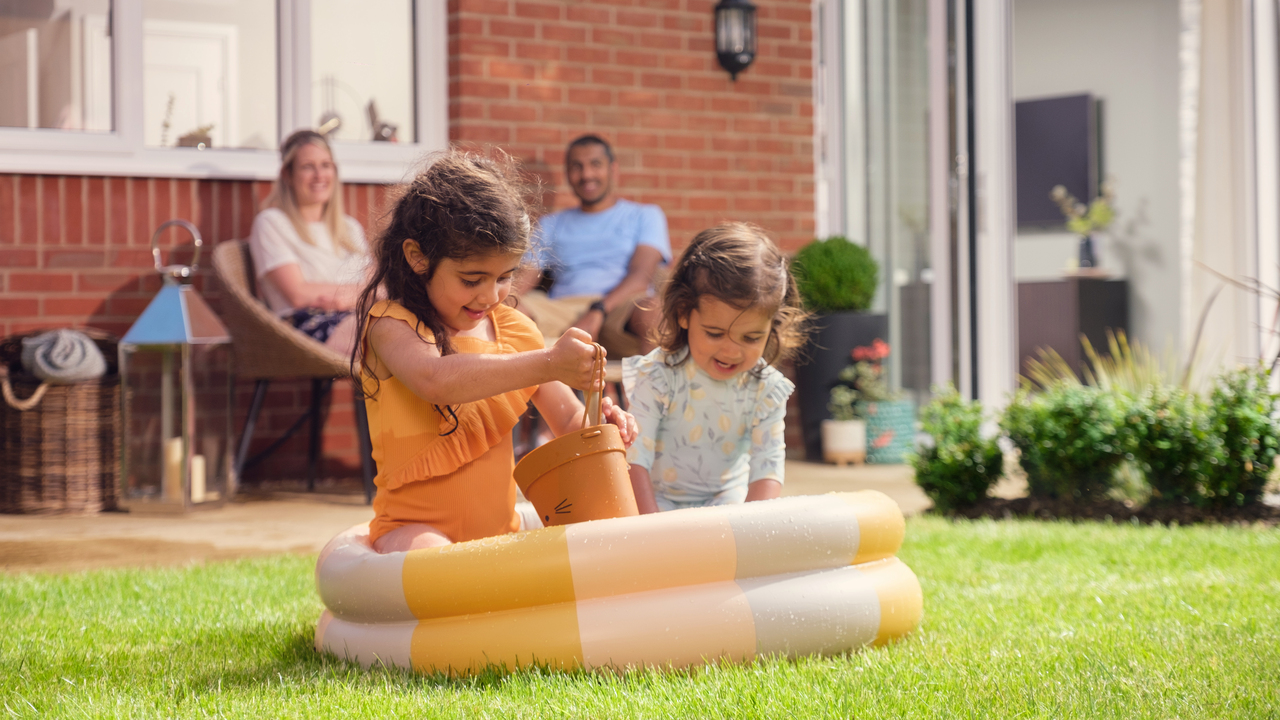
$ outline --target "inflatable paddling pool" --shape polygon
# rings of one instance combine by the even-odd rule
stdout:
[[[718,660],[745,661],[764,655],[835,654],[904,636],[918,625],[922,612],[921,588],[913,572],[894,556],[903,539],[905,521],[897,505],[881,492],[861,491],[594,521],[509,534],[443,547],[380,555],[370,547],[366,524],[337,535],[321,552],[316,571],[318,590],[326,608],[316,625],[316,649],[369,666],[381,663],[425,672],[472,673],[493,665],[510,669],[532,665],[560,668],[684,667]]]

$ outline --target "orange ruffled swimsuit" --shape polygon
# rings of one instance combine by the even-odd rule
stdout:
[[[373,457],[379,470],[375,480],[378,490],[373,501],[375,517],[370,526],[370,541],[406,524],[428,523],[456,542],[494,536],[519,530],[520,520],[514,509],[518,491],[512,475],[514,465],[511,432],[538,387],[511,391],[488,399],[451,406],[459,422],[456,431],[443,436],[453,425],[452,417],[444,420],[432,404],[418,397],[394,376],[376,384],[367,372],[364,378],[366,395],[377,394],[366,399]],[[508,306],[499,305],[490,314],[495,330],[495,343],[468,337],[451,338],[457,353],[507,354],[544,348],[543,337],[529,318]],[[417,317],[396,302],[382,301],[370,309],[370,318],[396,318],[418,328]],[[434,336],[424,327],[417,332],[429,342]]]

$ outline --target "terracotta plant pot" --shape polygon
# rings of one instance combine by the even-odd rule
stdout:
[[[534,505],[546,526],[563,525],[585,521],[639,515],[629,476],[625,450],[617,427],[606,423],[567,434],[545,444],[526,455],[514,469],[515,480],[527,499]]]
[[[828,419],[821,422],[821,441],[824,460],[842,466],[850,464],[860,464],[866,461],[866,421],[861,419],[849,420],[832,420]]]
[[[601,422],[601,392],[604,376],[604,352],[597,344],[593,372],[595,380],[587,394],[583,418],[584,429],[566,434],[528,453],[514,468],[514,477],[523,494],[536,508],[545,526],[564,525],[587,521],[639,515],[630,479],[625,447],[616,426]]]

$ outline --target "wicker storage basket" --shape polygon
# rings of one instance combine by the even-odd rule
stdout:
[[[107,374],[97,380],[67,385],[46,385],[41,393],[42,381],[24,372],[21,363],[22,339],[39,333],[12,336],[0,341],[0,377],[5,395],[0,401],[0,513],[92,513],[115,507],[119,454],[119,387],[117,341],[112,335],[91,329],[80,329],[93,339],[107,360]]]

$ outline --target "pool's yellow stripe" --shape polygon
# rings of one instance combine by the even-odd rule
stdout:
[[[905,536],[905,523],[903,515],[896,502],[880,492],[836,493],[833,498],[847,503],[852,507],[857,518],[859,536],[856,554],[852,564],[860,564],[894,556],[900,547]]]
[[[414,630],[411,642],[412,667],[419,671],[445,671],[456,675],[478,671],[491,664],[511,669],[537,664],[565,669],[581,666],[583,662],[576,603],[563,602],[479,615],[439,618],[420,621]]]
[[[918,626],[922,618],[923,610],[922,592],[917,578],[907,565],[896,558],[890,558],[859,567],[874,588],[880,602],[880,626],[873,644],[878,646],[906,635]]]
[[[575,599],[564,526],[495,537],[438,548],[410,551],[406,556],[402,576],[405,598],[414,616],[420,619],[442,618],[569,602]]]

